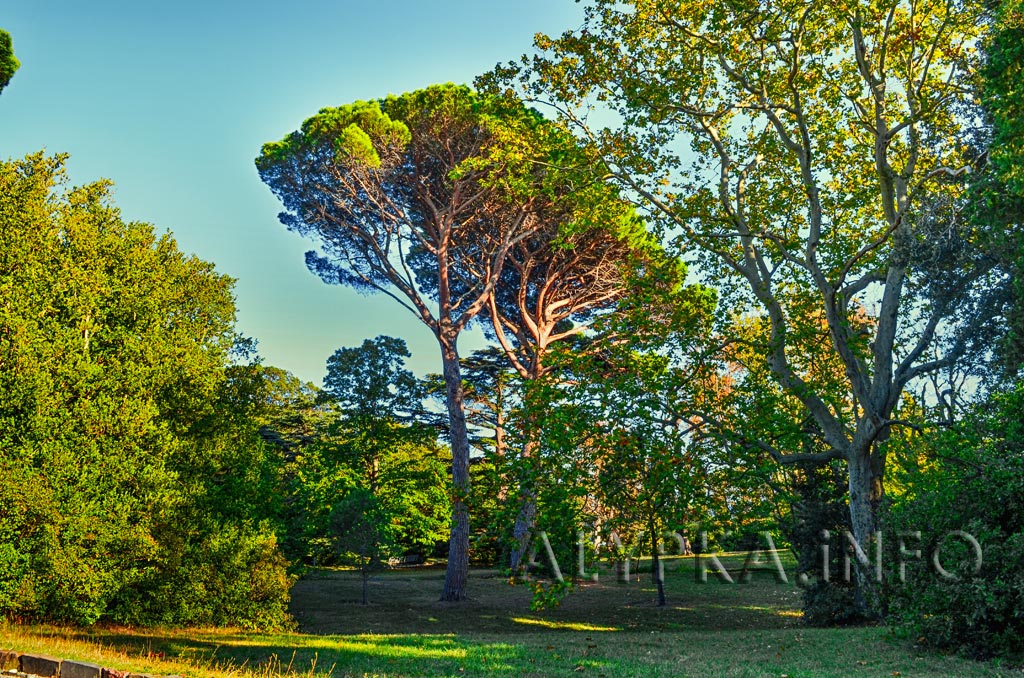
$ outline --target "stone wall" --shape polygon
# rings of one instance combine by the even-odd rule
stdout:
[[[0,676],[15,678],[162,678],[156,676],[106,668],[93,664],[51,657],[44,655],[24,654],[11,650],[0,650]],[[165,676],[164,678],[182,678],[179,676]]]

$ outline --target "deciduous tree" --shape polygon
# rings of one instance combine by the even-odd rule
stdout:
[[[63,170],[64,158],[37,154],[0,165],[0,418],[0,615],[86,624],[102,619],[125,623],[282,625],[290,580],[276,542],[276,470],[249,411],[252,391],[244,369],[232,364],[234,308],[231,279],[216,272],[211,264],[180,252],[170,234],[158,236],[148,224],[124,221],[110,200],[109,181],[69,188]]]
[[[887,459],[885,444],[901,394],[909,382],[953,362],[963,350],[969,337],[958,333],[958,310],[986,272],[985,264],[959,247],[966,237],[957,219],[967,167],[960,138],[964,112],[972,105],[971,83],[978,66],[975,44],[987,20],[980,3],[937,0],[793,4],[746,1],[720,3],[594,0],[587,9],[584,27],[555,39],[538,37],[542,54],[528,63],[530,95],[552,100],[602,146],[613,176],[637,195],[700,259],[704,273],[717,282],[726,309],[763,315],[771,330],[761,356],[778,384],[801,403],[815,423],[827,449],[807,454],[760,442],[765,453],[782,463],[842,458],[848,467],[850,516],[857,541],[866,548],[877,528]],[[794,364],[794,340],[808,333],[791,307],[813,298],[827,327],[827,344],[841,362],[853,401],[852,413],[842,411]],[[859,599],[865,614],[879,614],[878,590],[867,568],[858,569]],[[605,130],[588,129],[581,111],[594,102],[611,109],[616,122]],[[866,332],[853,320],[867,309],[876,321]]]

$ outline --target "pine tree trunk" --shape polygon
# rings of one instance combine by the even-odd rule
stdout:
[[[470,488],[469,471],[469,446],[467,426],[463,404],[463,389],[458,353],[454,338],[441,337],[441,342],[444,378],[446,385],[446,398],[449,417],[452,458],[452,514],[448,560],[441,601],[461,601],[466,599],[468,578],[470,523],[467,502]]]
[[[496,479],[498,484],[497,493],[498,505],[504,505],[508,501],[509,493],[509,480],[507,454],[507,447],[503,409],[504,405],[502,401],[501,383],[500,378],[497,383],[495,438],[495,468],[497,472]],[[511,555],[511,546],[504,538],[499,538],[496,566],[500,568],[510,561]]]

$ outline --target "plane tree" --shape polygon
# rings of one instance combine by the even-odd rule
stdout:
[[[980,2],[953,3],[942,0],[771,4],[742,0],[726,3],[592,0],[582,27],[556,38],[538,36],[539,55],[496,74],[524,86],[528,96],[551,101],[585,134],[601,144],[612,177],[640,197],[652,216],[670,228],[719,288],[725,309],[764,317],[770,328],[759,354],[777,384],[813,418],[823,449],[810,452],[780,449],[759,437],[761,451],[783,464],[841,459],[847,467],[851,522],[856,540],[864,549],[878,528],[887,456],[885,441],[900,421],[894,413],[908,383],[954,363],[969,347],[968,316],[986,310],[969,303],[991,270],[970,246],[970,226],[959,217],[964,201],[962,178],[974,162],[963,142],[964,111],[971,111],[978,58],[975,45],[989,18]],[[809,315],[790,311],[810,299],[820,308],[827,345],[841,365],[853,406],[841,405],[796,366],[794,344],[821,326],[800,322]],[[869,568],[858,568],[858,604],[863,614],[876,615],[882,610]],[[587,124],[586,111],[595,104],[606,108],[612,124],[601,130]],[[866,310],[876,322],[866,327],[853,321]]]

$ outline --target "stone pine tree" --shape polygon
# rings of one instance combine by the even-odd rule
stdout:
[[[596,172],[580,168],[592,167],[576,143],[566,141],[565,166],[556,176],[540,214],[541,228],[512,247],[502,273],[502,282],[495,290],[486,309],[492,332],[518,374],[528,384],[546,375],[551,368],[546,359],[552,345],[583,333],[597,314],[610,309],[627,293],[631,275],[644,268],[665,264],[663,254],[632,208],[612,187],[599,181]],[[528,420],[523,422],[520,459],[519,508],[514,525],[510,565],[516,571],[529,546],[529,535],[534,526],[537,511],[536,458],[541,451],[540,422]],[[525,411],[537,415],[544,407],[527,407]],[[531,396],[528,385],[524,397]]]
[[[878,528],[890,430],[901,423],[896,409],[907,384],[952,364],[967,346],[961,309],[987,274],[984,262],[970,257],[957,208],[963,204],[963,177],[972,161],[964,158],[962,113],[973,106],[972,82],[978,69],[977,41],[988,21],[984,4],[904,1],[771,4],[746,0],[727,3],[591,0],[582,29],[554,38],[539,36],[540,55],[526,59],[523,82],[532,96],[561,101],[560,108],[601,142],[613,177],[642,197],[646,208],[673,227],[723,293],[723,308],[760,315],[771,327],[760,357],[788,398],[796,399],[819,429],[824,449],[810,456],[757,441],[764,452],[783,463],[842,459],[847,467],[851,521],[856,540],[866,551]],[[792,345],[821,326],[796,322],[791,311],[813,301],[826,327],[822,339],[842,364],[846,394],[822,391],[801,372]],[[871,567],[857,568],[859,607],[873,617],[882,611]],[[582,114],[595,100],[614,109],[615,129],[590,130]],[[853,321],[866,310],[875,321],[865,332]]]
[[[285,204],[281,219],[288,228],[318,241],[320,251],[307,253],[307,265],[326,282],[387,295],[421,320],[433,333],[441,350],[452,451],[452,518],[449,557],[442,599],[452,601],[466,598],[470,528],[467,502],[469,483],[469,447],[457,342],[461,333],[486,304],[499,280],[508,251],[537,228],[532,195],[544,150],[538,132],[546,123],[516,100],[478,95],[461,86],[440,85],[400,96],[324,109],[282,140],[266,144],[256,162],[261,178]]]

